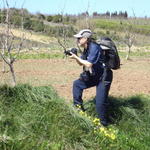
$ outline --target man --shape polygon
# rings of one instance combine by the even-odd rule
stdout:
[[[77,39],[77,44],[80,46],[84,48],[83,55],[80,57],[72,53],[71,58],[76,60],[78,64],[83,66],[83,73],[81,73],[80,78],[74,81],[73,86],[73,101],[75,106],[80,105],[80,106],[84,112],[84,110],[82,96],[83,90],[91,87],[96,86],[96,98],[95,96],[96,104],[96,110],[100,119],[100,123],[104,126],[108,125],[107,113],[108,101],[108,94],[112,80],[112,71],[109,69],[105,67],[104,60],[104,55],[100,46],[92,40],[92,37],[93,33],[88,29],[83,29],[77,34],[73,36]]]

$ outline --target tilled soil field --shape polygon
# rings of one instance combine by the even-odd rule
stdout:
[[[16,76],[17,78],[17,83],[28,83],[31,85],[37,86],[52,85],[56,90],[59,95],[64,98],[68,101],[72,100],[72,82],[79,77],[80,72],[82,71],[82,67],[76,64],[77,63],[73,60],[67,59],[43,59],[39,60],[35,59],[31,60],[27,59],[28,60],[21,60],[16,62],[15,65]],[[109,94],[112,96],[129,96],[139,94],[150,94],[150,59],[134,59],[129,61],[123,60],[121,61],[122,65],[121,64],[121,69],[114,71],[113,72],[114,76],[112,85]],[[84,91],[83,97],[85,100],[95,96],[95,87],[88,89]],[[0,75],[1,79],[0,84],[4,84],[5,83],[10,84],[10,73],[8,72],[6,73],[0,73]],[[0,62],[0,66],[2,66],[2,62]]]

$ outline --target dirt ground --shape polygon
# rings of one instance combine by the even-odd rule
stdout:
[[[67,100],[72,100],[72,82],[79,77],[80,72],[82,71],[82,67],[78,66],[74,60],[66,59],[49,59],[37,60],[33,59],[35,60],[21,60],[16,62],[15,65],[16,76],[17,78],[17,83],[28,83],[35,86],[47,85],[51,85],[55,88],[59,95]],[[148,59],[134,59],[129,61],[123,60],[121,62],[121,69],[114,71],[113,72],[114,76],[112,85],[109,94],[112,96],[129,96],[137,94],[150,94],[150,58]],[[84,91],[83,97],[84,99],[88,99],[95,96],[95,87],[94,87]],[[10,74],[8,73],[2,74],[4,73],[0,73],[0,77],[1,79],[0,84],[8,83],[9,85],[10,81]],[[0,66],[2,66],[2,64],[0,61]]]

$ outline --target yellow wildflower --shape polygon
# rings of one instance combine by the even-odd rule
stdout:
[[[95,125],[99,125],[100,124],[100,120],[97,118],[96,117],[93,121],[93,122]]]
[[[100,129],[100,133],[101,132],[105,131],[105,128],[103,127],[98,128]]]
[[[111,135],[109,137],[113,140],[117,139],[115,138],[117,137],[113,134],[109,134]]]
[[[83,111],[79,111],[79,114],[84,115],[84,112]]]
[[[77,104],[76,107],[78,108],[82,108],[80,107],[82,106]]]

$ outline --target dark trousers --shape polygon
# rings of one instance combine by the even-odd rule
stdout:
[[[111,84],[113,78],[113,74],[111,70],[105,69],[104,73],[103,73],[102,77],[93,77],[88,81],[84,81],[80,79],[74,81],[73,84],[73,95],[74,105],[81,104],[83,103],[82,96],[83,90],[91,87],[96,86],[96,99],[95,97],[96,103],[96,110],[98,114],[98,117],[102,120],[106,120],[107,118],[107,108],[109,103],[108,100],[108,95]]]

